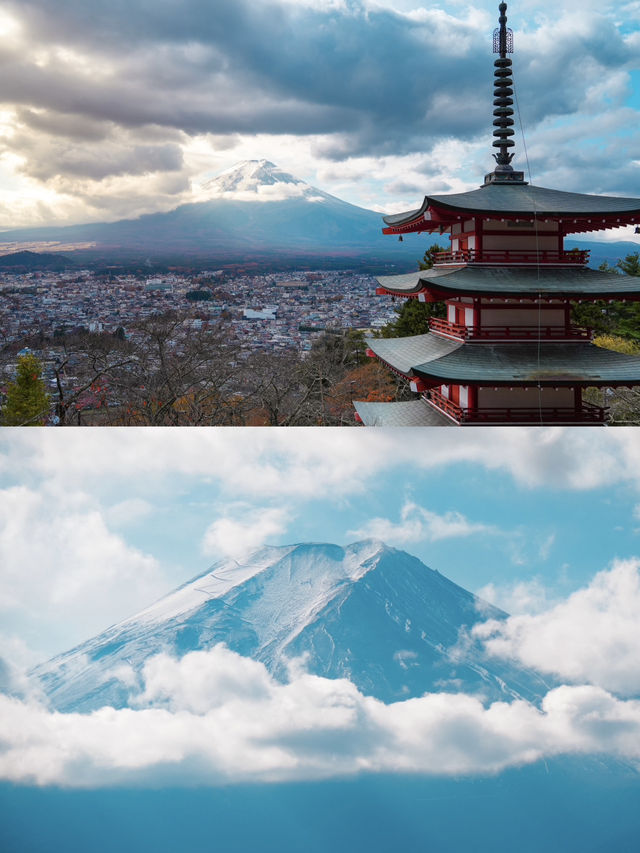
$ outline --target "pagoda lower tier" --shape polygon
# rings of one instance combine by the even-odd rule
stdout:
[[[444,303],[445,316],[430,319],[430,333],[412,337],[367,339],[368,352],[409,382],[412,390],[421,396],[410,409],[399,404],[388,410],[389,404],[355,403],[358,420],[367,425],[512,424],[605,424],[607,408],[593,405],[582,399],[586,387],[610,388],[640,385],[640,358],[594,346],[591,330],[572,325],[571,307],[576,301],[613,300],[640,300],[640,279],[581,267],[525,268],[520,266],[438,265],[429,270],[400,276],[380,276],[378,292],[397,297]]]
[[[602,424],[606,422],[606,408],[595,406],[583,400],[582,393],[585,387],[607,388],[640,385],[640,358],[601,348],[587,341],[568,342],[478,343],[452,340],[434,333],[411,337],[367,340],[368,354],[377,357],[394,372],[408,380],[413,391],[422,395],[423,400],[452,423],[463,424],[531,423]],[[363,423],[371,423],[370,411],[360,411],[361,404],[357,404],[356,409]],[[382,423],[385,419],[382,408],[375,413],[376,423]],[[399,409],[394,418],[399,426]],[[432,417],[423,422],[433,424]]]

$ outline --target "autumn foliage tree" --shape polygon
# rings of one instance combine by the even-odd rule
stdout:
[[[399,386],[387,369],[378,361],[370,360],[347,372],[344,377],[333,386],[328,402],[328,409],[335,425],[345,425],[354,423],[354,400],[373,402],[388,402],[398,399]]]
[[[231,383],[238,371],[236,366],[237,350],[224,323],[199,320],[180,312],[169,312],[144,320],[135,327],[131,362],[112,376],[112,384],[118,395],[121,423],[125,425],[164,426],[234,424],[234,407],[228,402],[233,398]]]

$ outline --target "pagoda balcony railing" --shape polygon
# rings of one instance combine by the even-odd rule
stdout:
[[[466,410],[443,395],[435,389],[431,389],[425,397],[430,403],[459,423],[463,421]]]
[[[539,339],[552,340],[593,340],[593,330],[572,326],[567,327],[555,325],[487,325],[479,328],[455,323],[439,318],[431,318],[429,322],[430,330],[437,334],[463,341],[467,340],[492,342],[499,341],[534,341]]]
[[[445,397],[438,390],[432,389],[426,398],[433,405],[460,424],[465,423],[555,423],[586,423],[603,424],[606,419],[608,407],[598,407],[583,400],[579,407],[506,407],[464,408]]]
[[[538,265],[567,265],[584,266],[589,262],[590,250],[537,250],[481,250],[469,249],[434,253],[433,258],[435,264],[485,264]]]

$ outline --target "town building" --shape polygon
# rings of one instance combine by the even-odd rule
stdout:
[[[640,385],[640,358],[594,346],[591,331],[571,325],[571,307],[579,301],[640,299],[640,278],[588,268],[588,252],[564,249],[565,236],[640,224],[640,199],[599,196],[558,191],[532,185],[511,165],[514,129],[512,62],[513,34],[507,27],[506,3],[500,3],[499,26],[494,33],[494,126],[495,167],[479,189],[448,195],[427,195],[419,209],[384,217],[384,233],[399,236],[414,232],[449,236],[450,249],[435,256],[432,269],[405,275],[379,277],[377,293],[430,303],[445,302],[446,317],[431,319],[429,333],[408,338],[367,338],[368,352],[410,382],[410,387],[419,397],[404,403],[355,402],[357,419],[366,425],[605,424],[607,408],[585,401],[583,393],[586,387],[610,388]]]

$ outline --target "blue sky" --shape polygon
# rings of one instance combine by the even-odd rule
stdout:
[[[491,165],[492,32],[497,22],[497,3],[487,0],[441,4],[407,0],[165,0],[161,3],[61,0],[5,0],[0,16],[0,59],[4,65],[0,108],[0,226],[112,220],[160,210],[207,197],[202,185],[212,176],[241,160],[266,158],[299,177],[352,203],[389,212],[414,208],[426,192],[452,192],[476,186]],[[515,80],[534,183],[566,190],[640,196],[638,75],[639,3],[523,0],[509,5],[509,24],[515,32]],[[516,164],[525,169],[524,148],[517,135]]]
[[[640,555],[640,437],[635,430],[548,429],[375,431],[359,430],[115,430],[98,431],[6,430],[0,438],[0,565],[2,633],[17,662],[31,663],[57,653],[143,607],[187,579],[205,570],[216,558],[268,544],[316,541],[343,544],[372,536],[411,553],[466,588],[484,595],[509,611],[536,610],[585,585],[614,559]]]

